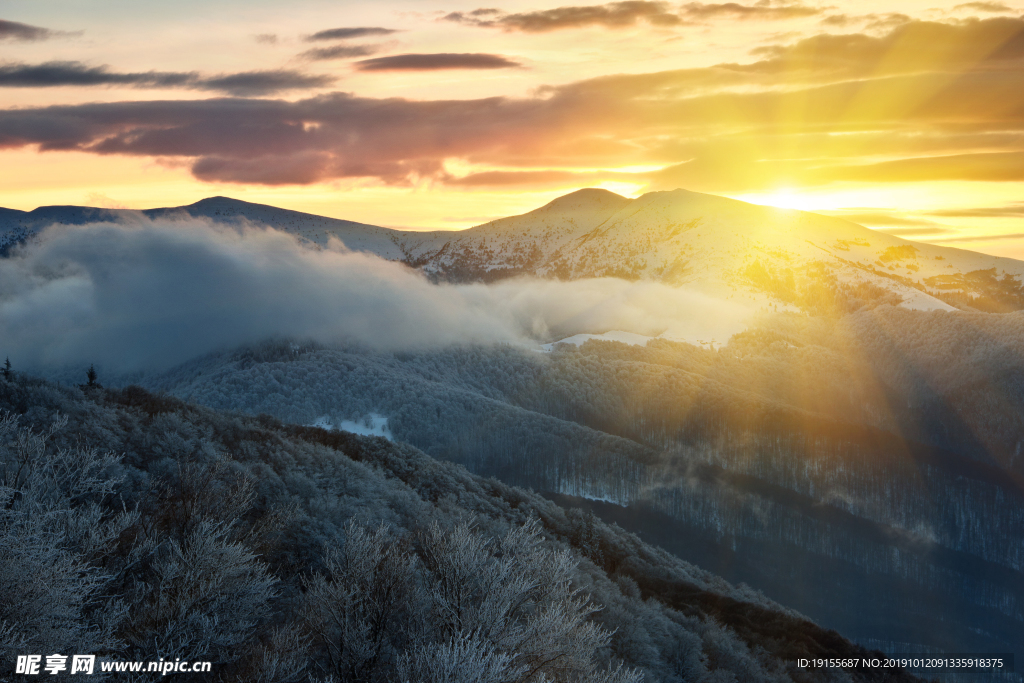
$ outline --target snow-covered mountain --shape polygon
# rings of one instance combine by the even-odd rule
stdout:
[[[29,212],[0,208],[0,253],[17,243],[29,238],[50,225],[79,225],[98,222],[113,222],[128,223],[142,219],[175,219],[204,218],[223,223],[237,223],[243,221],[259,225],[263,225],[294,234],[311,245],[324,246],[332,236],[342,240],[350,249],[375,252],[388,259],[400,259],[404,254],[394,246],[402,232],[365,224],[299,212],[222,197],[211,197],[187,206],[142,210],[108,209],[78,206],[51,206],[41,207]]]
[[[567,195],[526,214],[503,218],[463,231],[402,231],[218,197],[181,207],[134,211],[67,206],[42,207],[30,212],[0,209],[0,250],[54,223],[75,224],[111,220],[202,217],[221,222],[247,221],[290,232],[311,245],[324,246],[333,235],[352,250],[372,252],[390,260],[400,260],[441,280],[490,281],[521,274],[568,279],[609,276],[653,280],[694,288],[715,296],[744,298],[811,308],[821,303],[822,292],[842,291],[858,300],[884,300],[917,309],[981,308],[991,310],[1024,309],[1024,262],[964,250],[912,242],[840,219],[801,211],[774,208],[683,190],[649,193],[632,200],[601,189],[584,189]]]
[[[951,295],[960,292],[974,296],[1004,294],[1020,296],[1020,283],[1012,280],[1024,274],[1024,262],[962,250],[908,241],[837,218],[807,212],[762,206],[716,196],[680,190],[649,193],[631,200],[600,189],[586,189],[567,195],[527,214],[501,219],[457,233],[437,232],[403,237],[400,243],[408,262],[455,279],[488,279],[523,272],[566,279],[601,276],[662,280],[670,284],[690,285],[717,295],[756,291],[784,300],[816,285],[873,286],[899,296],[905,305],[920,309],[950,309]]]

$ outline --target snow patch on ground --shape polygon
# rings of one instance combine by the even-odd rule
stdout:
[[[322,416],[318,418],[314,422],[307,425],[306,426],[316,427],[330,431],[334,431],[334,426],[329,416]]]
[[[956,310],[954,307],[938,299],[918,290],[909,287],[905,287],[898,292],[904,299],[900,306],[913,310],[927,311],[938,310],[951,311]]]
[[[557,492],[561,494],[599,502],[611,503],[624,507],[628,507],[630,501],[625,498],[620,497],[608,492],[601,491],[595,486],[577,482],[567,481],[563,481],[560,486]]]
[[[616,330],[600,334],[579,334],[554,342],[540,345],[540,349],[545,352],[550,352],[557,344],[571,344],[579,346],[592,339],[597,340],[618,342],[632,345],[645,346],[651,339],[664,339],[669,341],[686,343],[708,349],[715,350],[720,348],[727,343],[732,334],[720,339],[700,333],[692,334],[671,330],[656,336],[649,336],[623,331]]]
[[[620,342],[631,345],[645,345],[654,337],[628,332],[615,330],[599,334],[577,334],[555,342],[541,345],[541,348],[546,351],[551,351],[556,344],[571,344],[579,346],[591,339]]]
[[[375,413],[371,413],[365,417],[354,420],[334,420],[329,416],[321,416],[308,426],[317,427],[331,431],[336,430],[349,432],[365,436],[380,436],[394,442],[394,438],[388,427],[388,418]]]

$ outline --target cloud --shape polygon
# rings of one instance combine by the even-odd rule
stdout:
[[[467,287],[475,299],[499,316],[513,321],[522,334],[541,339],[558,340],[578,334],[621,331],[650,336],[658,336],[695,343],[699,340],[724,343],[734,334],[745,329],[755,313],[753,308],[684,288],[644,280],[629,282],[612,277],[570,281],[523,279],[503,280],[491,285],[471,285]]]
[[[677,11],[667,2],[652,0],[627,0],[600,5],[568,6],[523,13],[507,13],[497,9],[485,8],[467,12],[452,12],[442,18],[446,20],[481,27],[533,33],[598,26],[613,29],[628,28],[642,23],[662,27],[673,27],[722,18],[770,20],[796,18],[820,14],[823,10],[797,2],[771,3],[763,0],[753,5],[734,3],[707,3],[693,2],[682,5]]]
[[[22,23],[4,20],[0,19],[0,40],[10,39],[24,41],[36,41],[45,40],[64,33]]]
[[[840,217],[846,220],[863,225],[908,226],[936,226],[934,222],[923,219],[895,215],[885,212],[828,211],[823,213]],[[941,228],[937,229],[933,227],[925,230],[942,232]]]
[[[267,33],[255,35],[254,37],[255,41],[262,44],[267,44],[272,45],[278,43],[278,38],[277,34]]]
[[[735,69],[752,73],[799,73],[848,77],[889,75],[913,73],[961,71],[966,69],[1005,68],[1021,61],[1024,56],[1024,19],[998,18],[951,23],[908,21],[904,15],[887,15],[886,35],[876,36],[861,34],[820,34],[787,46],[769,46],[755,49],[752,53],[763,59],[748,66],[734,65]]]
[[[513,341],[521,337],[510,321],[494,316],[458,288],[434,286],[409,268],[374,257],[346,251],[338,245],[320,252],[301,247],[289,234],[247,227],[239,231],[194,221],[127,225],[97,224],[70,229],[54,226],[45,232],[41,241],[11,258],[0,260],[0,338],[5,352],[35,368],[95,363],[122,371],[169,366],[203,353],[277,335],[315,338],[322,341],[351,341],[383,349],[427,347],[454,343]]]
[[[954,180],[995,181],[1024,181],[1024,151],[1015,151],[911,158],[872,164],[835,167],[829,171],[830,176],[838,180],[869,180],[873,182],[904,182]]]
[[[772,4],[764,1],[751,5],[743,5],[735,2],[721,3],[705,3],[693,2],[682,5],[682,13],[685,18],[704,20],[726,17],[756,20],[780,20],[813,16],[823,13],[821,8],[809,6],[796,2],[792,2]]]
[[[952,238],[938,239],[928,241],[939,243],[964,242],[983,242],[1009,240],[1024,239],[1024,233],[1013,233],[1009,234],[972,235]]]
[[[549,186],[553,183],[587,184],[586,180],[587,174],[550,170],[541,171],[498,171],[477,173],[457,178],[445,178],[446,184],[457,186],[474,187],[497,187],[527,185],[536,185]]]
[[[993,13],[1012,12],[1011,8],[1003,3],[999,2],[969,2],[954,6],[954,11],[967,9],[968,10]]]
[[[110,209],[128,210],[128,206],[104,194],[96,192],[89,192],[86,197],[86,205],[92,207],[98,207]]]
[[[350,27],[346,28],[338,28],[323,30],[308,36],[304,39],[308,41],[345,40],[356,38],[390,35],[398,32],[397,30],[379,27]]]
[[[856,22],[856,18],[851,17],[845,14],[835,14],[824,17],[819,23],[823,25],[832,26],[845,27]]]
[[[930,235],[937,235],[955,232],[951,229],[940,227],[920,228],[902,227],[895,228],[874,228],[874,231],[908,238],[920,237]]]
[[[648,189],[685,188],[720,193],[849,181],[1024,180],[1024,88],[1024,19],[997,18],[950,23],[914,22],[880,35],[823,35],[758,51],[751,63],[603,77],[543,88],[527,96],[439,100],[411,100],[328,93],[297,100],[219,98],[202,100],[119,102],[0,110],[0,146],[154,157],[190,164],[195,177],[210,181],[275,184],[306,184],[345,178],[368,178],[406,186],[424,179],[471,187],[517,184],[563,186],[567,173],[586,174],[586,185],[620,179],[617,172],[593,170],[630,166],[661,167],[660,171],[630,174],[630,181],[648,183]],[[396,55],[369,61],[379,68],[438,67],[437,56]],[[459,179],[445,171],[453,159],[470,164],[473,172]]]
[[[546,10],[523,13],[505,13],[495,9],[481,9],[466,13],[456,12],[445,15],[445,20],[483,27],[499,28],[504,30],[537,33],[591,26],[601,26],[607,28],[622,28],[636,25],[640,21],[656,26],[676,26],[684,23],[677,13],[671,12],[669,3],[645,0],[628,0],[603,5],[585,6],[567,6]]]
[[[886,31],[907,23],[914,21],[912,17],[902,13],[873,13],[862,15],[850,15],[842,14],[830,15],[822,19],[819,23],[827,26],[846,27],[854,25],[863,25],[868,31]]]
[[[0,148],[37,144],[42,149],[77,149],[96,153],[195,158],[193,173],[204,179],[240,182],[307,183],[329,178],[378,177],[386,182],[401,183],[412,175],[441,174],[444,158],[512,147],[529,140],[531,144],[543,143],[546,136],[562,129],[545,115],[551,106],[543,100],[510,100],[495,97],[472,101],[417,101],[365,98],[338,93],[297,101],[225,99],[97,104],[0,111]]]
[[[201,78],[196,81],[196,87],[206,90],[214,90],[241,96],[248,96],[270,94],[291,90],[320,88],[332,85],[338,80],[333,76],[309,74],[293,70],[266,70],[245,72]]]
[[[60,86],[127,85],[141,87],[181,87],[193,83],[197,77],[195,73],[169,72],[149,72],[123,73],[111,72],[106,66],[90,67],[80,62],[64,61],[34,65],[24,64],[6,64],[0,67],[0,87],[47,87]]]
[[[302,53],[300,57],[312,60],[321,61],[362,57],[377,53],[384,47],[380,45],[361,45],[339,44],[333,46],[310,49]],[[344,41],[361,38],[391,35],[399,31],[381,27],[343,27],[320,31],[305,37],[306,42],[329,41]]]
[[[381,50],[380,46],[374,45],[337,45],[329,47],[310,49],[300,54],[300,57],[317,61],[322,61],[338,59],[344,59],[368,56]]]
[[[356,62],[356,68],[361,71],[407,71],[461,69],[483,69],[516,68],[522,65],[501,55],[478,53],[434,53],[432,54],[402,54],[364,60]]]
[[[246,72],[213,76],[202,76],[193,72],[159,72],[155,71],[130,73],[114,72],[105,66],[91,67],[80,62],[66,61],[35,65],[21,64],[7,64],[0,67],[0,87],[19,87],[28,88],[70,86],[105,86],[118,85],[143,88],[180,88],[218,91],[242,96],[271,94],[287,90],[318,88],[330,85],[336,81],[335,77],[307,74],[292,70],[275,70]]]
[[[286,233],[242,225],[233,228],[195,220],[178,222],[141,220],[137,223],[52,226],[0,263],[0,352],[22,367],[45,370],[96,364],[110,373],[162,369],[198,355],[272,337],[312,338],[324,342],[352,342],[383,350],[415,349],[467,343],[522,342],[617,329],[648,335],[672,329],[684,336],[694,324],[738,331],[749,312],[740,306],[657,283],[605,279],[568,282],[518,280],[489,285],[434,285],[416,271],[374,256],[347,251],[336,241],[323,250],[307,249]]]
[[[1024,217],[1024,203],[1017,203],[999,207],[984,207],[938,210],[926,212],[927,214],[940,217],[963,218],[991,218]]]
[[[871,14],[864,17],[867,21],[866,25],[866,29],[870,31],[886,31],[907,24],[913,23],[913,18],[908,15],[901,13],[886,13],[884,14]]]

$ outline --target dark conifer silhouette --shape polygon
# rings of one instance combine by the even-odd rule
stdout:
[[[97,379],[97,374],[92,364],[87,371],[87,381],[88,379],[87,387],[94,387],[98,386]]]
[[[7,357],[2,371],[5,379],[9,379],[11,375],[11,363],[9,357]]]

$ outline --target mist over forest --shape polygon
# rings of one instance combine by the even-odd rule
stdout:
[[[162,370],[199,355],[273,337],[297,337],[325,343],[343,341],[382,351],[413,350],[471,343],[533,344],[585,332],[621,329],[652,336],[696,318],[708,330],[739,328],[750,314],[743,306],[724,303],[697,292],[660,283],[601,278],[563,282],[524,276],[491,284],[432,284],[425,276],[399,264],[362,252],[352,252],[335,238],[322,249],[309,249],[287,233],[252,224],[224,225],[210,221],[142,219],[134,223],[98,223],[71,227],[55,226],[0,260],[0,328],[5,352],[19,359],[22,367],[45,372],[92,363],[111,373]]]

